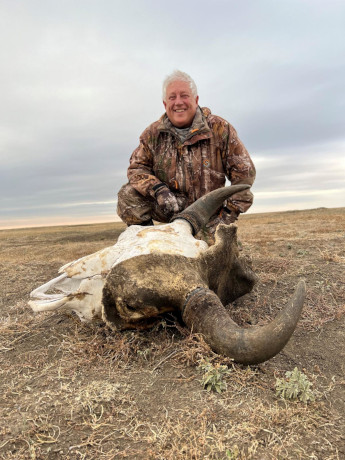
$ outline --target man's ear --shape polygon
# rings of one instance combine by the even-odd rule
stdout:
[[[196,103],[198,106],[199,97],[198,95],[196,98]]]
[[[163,99],[163,104],[166,109],[166,105],[167,105],[165,101]]]

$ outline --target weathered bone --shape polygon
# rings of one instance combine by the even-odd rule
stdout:
[[[67,264],[59,269],[59,276],[31,292],[29,304],[35,312],[50,311],[58,309],[62,311],[74,311],[81,319],[88,321],[102,317],[102,292],[106,278],[113,267],[126,260],[142,255],[153,253],[160,253],[164,251],[169,254],[180,254],[190,258],[195,258],[208,247],[207,243],[193,238],[190,225],[185,220],[176,220],[174,223],[150,227],[132,226],[128,228],[120,235],[116,244]]]
[[[239,256],[236,237],[237,227],[220,225],[217,230],[215,245],[208,247],[206,243],[193,238],[192,231],[197,231],[216,211],[227,197],[249,187],[245,185],[222,188],[203,197],[176,217],[173,223],[150,227],[131,226],[120,235],[117,243],[113,246],[65,265],[60,270],[60,276],[32,292],[30,304],[34,311],[42,311],[58,309],[75,311],[83,321],[101,317],[112,329],[137,328],[148,326],[156,316],[168,311],[180,311],[186,324],[194,330],[201,332],[214,350],[246,364],[261,362],[277,354],[285,345],[296,326],[304,300],[305,288],[303,282],[298,285],[295,297],[276,319],[266,326],[259,328],[242,329],[231,320],[223,306],[250,291],[256,282],[256,275]],[[55,291],[49,295],[49,290]]]

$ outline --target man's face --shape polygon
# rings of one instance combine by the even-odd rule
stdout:
[[[179,81],[175,81],[168,85],[166,93],[166,101],[163,101],[167,116],[173,125],[179,128],[185,128],[191,126],[193,120],[198,106],[198,97],[193,97],[191,90],[187,82]]]

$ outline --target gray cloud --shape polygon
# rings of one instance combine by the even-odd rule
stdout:
[[[340,1],[332,0],[326,4],[320,0],[277,2],[273,0],[235,2],[227,0],[175,2],[173,7],[157,0],[123,2],[106,0],[55,1],[24,0],[15,2],[8,0],[0,4],[0,30],[2,70],[0,74],[0,135],[1,197],[0,226],[54,222],[64,219],[109,220],[115,218],[114,207],[117,191],[125,181],[129,156],[137,145],[140,133],[163,113],[161,98],[161,83],[166,74],[178,67],[191,74],[197,82],[201,103],[233,123],[257,165],[258,174],[254,189],[256,200],[251,211],[290,209],[298,207],[342,206],[344,165],[345,48],[344,31],[345,5]]]

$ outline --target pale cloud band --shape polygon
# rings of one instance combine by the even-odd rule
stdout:
[[[345,62],[345,2],[312,0],[281,2],[266,0],[255,2],[217,1],[212,9],[205,0],[176,1],[173,8],[163,2],[147,1],[114,2],[109,0],[64,2],[25,0],[5,1],[0,4],[0,41],[0,59],[4,64],[0,76],[0,194],[2,201],[0,212],[0,226],[55,224],[62,222],[116,221],[116,194],[126,178],[129,156],[136,147],[140,133],[162,114],[161,83],[165,76],[175,68],[180,68],[193,76],[198,86],[201,104],[232,123],[252,156],[257,168],[257,179],[254,185],[255,202],[250,212],[276,211],[295,209],[344,206],[345,148]],[[194,21],[181,21],[181,12]]]

